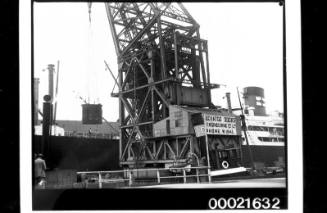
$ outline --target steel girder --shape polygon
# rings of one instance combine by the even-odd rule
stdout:
[[[199,25],[188,12],[181,3],[106,3],[106,9],[117,56],[118,62],[118,82],[119,93],[115,96],[119,98],[120,138],[120,164],[136,164],[140,161],[144,164],[154,164],[160,162],[168,162],[172,160],[184,160],[187,153],[186,149],[192,153],[191,135],[183,136],[178,140],[176,136],[173,140],[166,138],[153,138],[153,124],[169,116],[169,104],[180,104],[178,100],[174,103],[171,96],[177,85],[198,88],[206,91],[210,101],[210,91],[211,87],[209,74],[207,40],[200,40]],[[173,148],[170,144],[172,140],[179,144]],[[187,149],[185,144],[190,144]]]

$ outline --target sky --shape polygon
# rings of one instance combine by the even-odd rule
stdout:
[[[92,3],[91,22],[90,24],[87,3],[34,3],[34,77],[40,79],[39,107],[42,112],[42,97],[47,93],[48,75],[46,71],[47,65],[60,63],[59,74],[57,120],[82,120],[82,112],[80,96],[92,103],[101,103],[103,107],[103,116],[110,121],[116,121],[118,117],[118,99],[110,96],[115,83],[109,72],[105,68],[104,59],[108,62],[111,70],[117,75],[117,66],[116,55],[104,4],[100,3]],[[267,112],[276,111],[283,112],[282,43],[282,8],[276,3],[182,3],[200,25],[200,34],[202,39],[208,40],[210,73],[211,83],[226,85],[212,91],[212,102],[216,105],[226,107],[226,99],[223,98],[226,92],[231,92],[232,107],[239,108],[236,87],[241,91],[245,86],[256,86],[264,88]]]

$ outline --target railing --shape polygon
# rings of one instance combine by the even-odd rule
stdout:
[[[77,176],[81,175],[82,182],[86,183],[85,187],[86,187],[90,184],[88,183],[97,182],[98,184],[98,188],[102,188],[103,183],[119,183],[123,182],[124,183],[129,181],[130,180],[129,176],[128,178],[124,178],[124,170],[117,170],[113,171],[99,171],[77,172]],[[109,174],[109,179],[108,177]]]
[[[199,183],[200,183],[200,177],[208,177],[208,182],[212,182],[211,181],[210,171],[208,167],[185,167],[181,168],[169,168],[170,171],[179,170],[181,169],[182,171],[182,175],[168,176],[160,176],[160,173],[158,169],[157,172],[157,180],[160,185],[160,179],[183,178],[183,183],[187,183],[187,178],[190,177],[196,177],[196,182]],[[191,169],[195,170],[195,174],[186,174],[187,172],[193,170]],[[208,173],[203,173],[201,174],[200,175],[199,170],[204,170]],[[164,170],[166,170],[165,168]]]
[[[196,183],[205,182],[211,182],[210,168],[206,166],[197,166],[199,167],[163,168],[135,169],[131,169],[110,171],[97,171],[77,172],[77,175],[83,176],[85,178],[84,182],[88,185],[89,181],[97,184],[99,188],[103,188],[103,184],[108,184],[123,183],[123,186],[131,186],[138,185],[142,180],[147,182],[148,180],[152,180],[151,185],[163,184],[164,180],[168,180],[168,183],[176,183],[176,181],[169,182],[169,180],[176,179],[182,180],[182,183],[191,183],[187,181],[190,179],[195,180]],[[144,175],[146,173],[149,175]],[[177,182],[180,183],[180,181]]]

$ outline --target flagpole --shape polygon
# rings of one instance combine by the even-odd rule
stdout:
[[[206,121],[204,121],[205,125],[205,139],[206,147],[207,157],[208,173],[208,178],[210,184],[211,182],[211,176],[210,174],[211,170],[209,156],[209,152],[208,141],[207,128]]]

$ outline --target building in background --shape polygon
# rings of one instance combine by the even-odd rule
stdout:
[[[118,139],[119,137],[119,124],[116,122],[104,122],[101,124],[82,124],[82,121],[62,120],[57,120],[56,123],[58,126],[64,129],[64,136],[75,137],[88,137],[95,138],[114,139]]]
[[[52,125],[51,128],[51,135],[54,136],[65,136],[65,130],[61,127],[57,125]],[[42,124],[34,126],[35,130],[35,135],[42,135]]]

